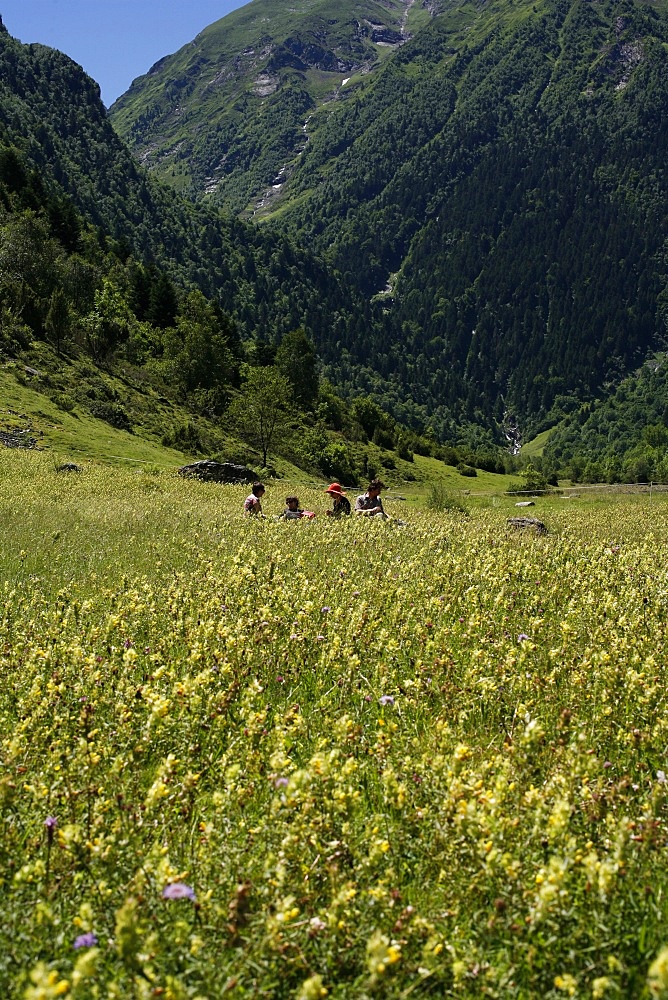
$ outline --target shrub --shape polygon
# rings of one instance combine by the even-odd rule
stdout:
[[[551,492],[548,482],[545,476],[534,467],[532,463],[530,463],[520,474],[520,480],[511,484],[506,493],[515,494],[533,492]]]
[[[459,474],[466,477],[477,477],[477,470],[473,467],[462,462],[459,462],[456,468]]]
[[[91,415],[108,423],[115,428],[132,432],[132,426],[128,414],[120,403],[95,400],[87,406]]]
[[[166,432],[163,436],[161,442],[164,446],[175,448],[185,453],[191,453],[200,454],[206,451],[199,428],[191,422],[175,426]]]
[[[442,481],[438,481],[432,484],[429,495],[427,499],[427,507],[431,510],[441,512],[448,512],[468,515],[468,512],[463,503],[450,492]]]

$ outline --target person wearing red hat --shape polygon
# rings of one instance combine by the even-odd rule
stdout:
[[[336,483],[332,483],[324,492],[331,494],[333,501],[333,509],[326,511],[327,516],[335,517],[339,517],[343,515],[349,515],[351,512],[351,506],[340,484]]]

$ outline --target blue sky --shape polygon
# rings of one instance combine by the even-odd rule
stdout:
[[[76,61],[100,84],[103,102],[108,106],[128,89],[133,79],[143,74],[160,58],[176,51],[196,36],[202,29],[243,4],[244,0],[0,0],[0,14],[9,33],[25,43],[38,42],[60,49]]]

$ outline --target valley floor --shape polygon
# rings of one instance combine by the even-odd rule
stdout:
[[[0,982],[3,995],[37,997],[318,998],[662,996],[666,983],[664,846],[668,837],[666,675],[668,505],[664,496],[538,501],[535,510],[549,530],[544,536],[508,529],[514,498],[466,501],[466,511],[436,514],[408,501],[387,503],[405,524],[319,517],[310,523],[243,520],[243,489],[180,480],[171,470],[145,472],[90,465],[80,474],[57,473],[48,454],[0,450],[0,666],[0,784],[3,917],[0,928]],[[303,505],[322,510],[322,488],[299,486]],[[283,485],[270,487],[266,506],[280,502]]]

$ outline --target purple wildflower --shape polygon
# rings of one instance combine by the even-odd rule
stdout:
[[[327,614],[331,611],[331,607],[327,606],[323,606],[321,609],[321,613],[323,614]]]
[[[182,882],[175,882],[168,885],[163,889],[162,896],[165,899],[173,900],[188,899],[194,902],[196,897],[192,887]]]
[[[124,643],[124,647],[126,650],[132,648],[133,644],[132,640],[128,639],[125,639]]]
[[[44,825],[46,829],[47,835],[47,843],[50,845],[53,841],[54,833],[56,826],[57,828],[58,821],[57,817],[52,815],[48,815],[44,822]]]
[[[289,783],[288,778],[284,777],[278,777],[275,781],[275,787],[278,788],[283,787],[287,787]]]
[[[75,940],[73,946],[75,949],[88,948],[95,946],[98,942],[97,935],[91,931],[78,936]]]
[[[379,698],[379,704],[383,706],[388,705],[394,705],[395,701],[394,697],[390,695],[384,695]]]
[[[519,642],[530,641],[530,637],[525,633],[520,633],[518,636],[517,641]]]

